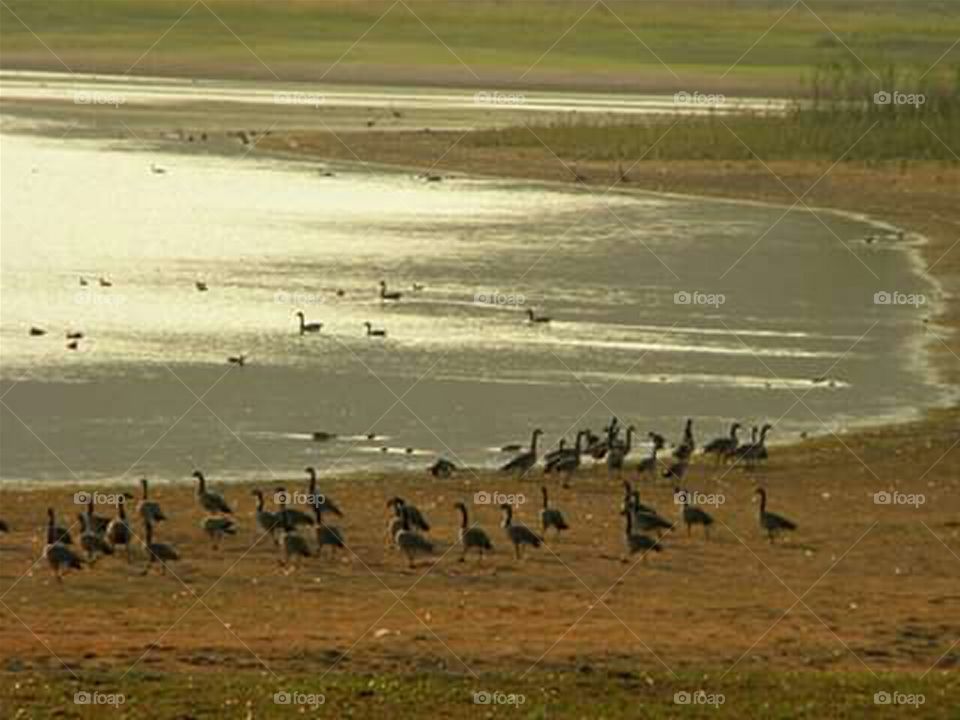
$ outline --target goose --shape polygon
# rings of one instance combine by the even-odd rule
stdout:
[[[462,548],[459,562],[465,562],[467,551],[474,550],[478,551],[479,562],[483,562],[484,552],[493,552],[493,547],[489,537],[485,531],[478,527],[468,527],[468,514],[466,506],[463,502],[456,502],[453,507],[460,513],[460,524],[458,538]]]
[[[60,540],[62,533],[55,523],[55,514],[53,508],[47,508],[48,521],[47,526],[47,540],[44,552],[44,556],[59,582],[62,582],[62,571],[72,569],[82,569],[82,560]]]
[[[731,427],[729,436],[716,438],[709,443],[704,448],[704,454],[716,454],[716,460],[718,464],[735,453],[738,446],[738,432],[741,426],[740,423],[733,423]]]
[[[73,351],[79,350],[79,343],[76,339],[66,344],[66,349]]]
[[[525,474],[536,465],[537,457],[537,443],[538,439],[543,433],[542,429],[537,428],[532,432],[530,447],[528,451],[522,453],[503,465],[500,469],[503,472]]]
[[[314,511],[316,515],[316,527],[317,551],[318,557],[322,557],[322,549],[327,546],[331,547],[331,555],[335,553],[337,548],[345,548],[342,531],[337,527],[325,524],[323,520],[322,514],[319,508],[314,507]]]
[[[76,331],[67,331],[65,334],[65,339],[70,340],[79,340],[84,338],[84,333]]]
[[[294,314],[298,317],[299,323],[299,334],[302,336],[309,333],[320,333],[322,328],[322,323],[317,322],[309,323],[305,323],[305,316],[302,311],[298,311]]]
[[[79,276],[79,285],[82,287],[87,287],[89,283],[88,282],[83,276]]]
[[[147,520],[145,526],[145,547],[148,557],[148,562],[143,574],[147,573],[154,562],[160,562],[160,574],[166,575],[167,563],[179,560],[180,556],[174,546],[164,543],[155,543],[153,540],[153,523]]]
[[[312,516],[296,508],[288,508],[287,505],[290,496],[284,487],[278,487],[275,492],[275,502],[279,505],[279,509],[276,513],[279,518],[280,525],[284,528],[291,529],[295,529],[301,525],[314,525],[314,520]]]
[[[641,531],[653,531],[661,534],[672,529],[673,524],[658,514],[654,509],[644,505],[640,502],[639,491],[632,491],[629,503],[633,523],[636,528]]]
[[[765,443],[767,434],[774,427],[768,423],[763,425],[760,431],[759,440],[744,451],[743,456],[748,466],[754,466],[757,462],[766,461],[768,455]]]
[[[632,449],[632,440],[635,429],[632,425],[627,428],[625,441],[623,444],[617,443],[612,445],[607,456],[607,463],[608,471],[613,472],[619,472],[623,467],[625,459]]]
[[[206,483],[204,475],[200,470],[196,470],[192,475],[198,481],[196,493],[197,499],[201,507],[206,511],[210,513],[217,513],[232,514],[232,510],[220,494],[206,490]]]
[[[738,445],[734,452],[735,457],[739,460],[743,460],[750,448],[757,444],[759,437],[759,426],[753,425],[751,432],[751,440],[747,442]]]
[[[311,435],[311,440],[319,442],[323,442],[335,439],[337,438],[337,435],[334,433],[323,431],[314,431]]]
[[[634,555],[641,552],[641,560],[645,562],[648,554],[651,551],[658,552],[662,551],[662,547],[658,541],[646,535],[633,533],[634,517],[634,513],[628,509],[622,512],[625,518],[625,533],[624,537],[626,549],[629,555]]]
[[[401,497],[393,497],[388,503],[389,507],[399,504],[403,509],[403,513],[408,519],[411,526],[416,529],[426,532],[430,532],[430,526],[423,515],[416,506],[406,503]]]
[[[398,498],[393,498],[387,502],[387,507],[392,510],[394,514],[387,523],[385,540],[388,546],[394,543],[396,534],[404,527],[404,505],[402,499]]]
[[[577,433],[574,447],[568,448],[565,446],[565,442],[561,440],[558,449],[544,456],[544,472],[548,474],[554,472],[560,466],[572,462],[582,454],[582,439],[588,436],[589,431],[582,430]]]
[[[196,290],[200,292],[204,292],[208,291],[208,286],[206,282],[202,281],[196,281],[195,286]]]
[[[550,465],[557,461],[567,450],[566,447],[566,438],[560,438],[558,442],[558,446],[556,449],[544,454],[543,459],[545,467]]]
[[[277,496],[281,507],[277,514],[280,520],[282,552],[281,565],[286,566],[291,565],[291,557],[298,563],[300,558],[307,557],[312,557],[312,553],[306,540],[296,533],[294,528],[285,521],[289,518],[285,505],[286,493],[279,489]]]
[[[0,532],[5,533],[9,533],[10,531],[10,527],[7,522],[1,519],[0,520]]]
[[[326,495],[317,493],[317,474],[315,468],[308,466],[305,470],[309,478],[308,489],[308,493],[312,501],[310,504],[320,513],[328,512],[338,517],[343,517],[343,513],[335,503]]]
[[[167,170],[165,168],[154,163],[151,163],[150,168],[152,174],[157,174],[159,175],[166,174]]]
[[[103,277],[98,278],[98,283],[100,287],[108,288],[113,286],[113,283]]]
[[[410,569],[415,567],[415,557],[420,554],[425,555],[433,554],[433,544],[415,531],[411,529],[411,517],[408,506],[402,506],[401,512],[402,527],[396,533],[394,537],[395,544],[407,558]]]
[[[689,458],[684,458],[673,462],[661,475],[665,478],[670,478],[678,480],[682,480],[689,466]]]
[[[224,535],[235,535],[237,531],[233,519],[217,515],[206,516],[201,522],[200,526],[212,541],[213,550],[218,550],[220,542]]]
[[[499,448],[499,452],[518,452],[522,450],[525,446],[521,443],[509,443],[511,444],[504,445]]]
[[[265,510],[263,494],[259,489],[254,489],[250,493],[257,498],[255,517],[256,524],[262,533],[269,534],[275,545],[278,543],[276,533],[280,527],[280,518],[276,513]]]
[[[653,509],[639,502],[639,492],[635,491],[629,481],[622,481],[624,492],[621,510],[627,509],[632,507],[636,512],[651,513],[656,513]]]
[[[583,432],[577,434],[575,446],[569,453],[567,453],[554,463],[549,469],[545,469],[545,471],[563,473],[565,477],[563,483],[564,487],[568,486],[570,478],[579,467],[581,462]]]
[[[158,523],[167,519],[160,507],[159,503],[148,499],[148,482],[146,478],[142,478],[140,482],[142,491],[142,498],[137,507],[137,512],[141,517],[145,523]]]
[[[551,318],[547,316],[537,315],[534,309],[530,309],[526,310],[528,318],[528,322],[532,324],[545,324],[550,322]]]
[[[125,507],[125,501],[133,497],[126,494],[118,496],[116,505],[117,513],[117,517],[111,519],[106,529],[106,538],[111,545],[115,550],[118,545],[122,545],[125,547],[128,564],[131,560],[132,532],[126,516]]]
[[[110,522],[110,518],[103,517],[95,514],[94,509],[94,496],[91,494],[88,499],[85,517],[87,525],[91,532],[101,536],[105,533]]]
[[[420,292],[424,290],[425,288],[426,287],[422,284],[414,282],[411,287],[414,292]]]
[[[386,330],[382,329],[373,329],[371,322],[364,322],[367,337],[380,337],[385,338],[387,334]]]
[[[229,356],[227,359],[228,363],[240,367],[244,367],[246,360],[246,356],[243,354],[235,356]]]
[[[639,475],[648,475],[653,473],[657,467],[658,459],[658,452],[663,449],[665,442],[663,437],[651,431],[648,435],[652,442],[650,455],[642,460],[638,463],[637,470]]]
[[[513,519],[513,513],[511,505],[505,503],[500,506],[503,513],[503,517],[501,524],[505,531],[508,539],[513,544],[515,552],[515,559],[520,560],[522,556],[521,546],[528,545],[538,549],[543,542],[543,538],[538,535],[524,525],[514,525],[512,521]]]
[[[686,526],[688,531],[688,536],[691,534],[693,525],[701,525],[704,527],[705,539],[709,540],[709,528],[714,522],[713,518],[705,511],[698,507],[688,505],[688,491],[675,487],[674,490],[675,498],[682,503],[682,519]]]
[[[397,301],[401,299],[402,293],[395,291],[388,291],[386,282],[382,279],[379,283],[381,300],[386,300]]]
[[[78,513],[77,517],[81,527],[80,545],[86,553],[88,562],[92,565],[95,563],[99,555],[113,555],[113,549],[99,533],[90,525],[88,514]]]
[[[47,331],[44,329],[34,326],[29,329],[29,335],[34,337],[46,335]]]
[[[452,462],[444,458],[439,458],[429,467],[429,471],[434,477],[441,478],[445,478],[449,477],[458,470],[457,466]]]
[[[558,537],[563,530],[569,529],[568,525],[559,509],[549,507],[548,500],[548,492],[546,486],[541,486],[542,502],[542,509],[540,513],[541,524],[544,535],[549,528],[554,528]]]
[[[793,531],[797,529],[797,525],[783,516],[770,512],[766,511],[767,494],[764,488],[758,488],[755,494],[760,496],[760,506],[759,517],[761,529],[766,532],[771,543],[782,533]]]

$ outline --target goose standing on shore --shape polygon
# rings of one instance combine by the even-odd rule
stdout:
[[[258,489],[254,489],[250,493],[257,498],[255,514],[256,525],[262,533],[269,534],[275,546],[279,543],[276,535],[281,526],[280,517],[275,513],[265,509],[263,493]]]
[[[489,537],[485,531],[478,527],[468,527],[468,514],[466,506],[463,502],[456,502],[453,507],[459,511],[460,519],[458,538],[461,545],[461,551],[460,562],[465,562],[467,551],[474,550],[478,551],[479,562],[483,562],[484,552],[493,552],[493,547]]]
[[[91,566],[96,563],[99,556],[113,554],[113,549],[106,541],[102,535],[95,530],[88,513],[78,513],[77,517],[81,527],[80,544],[87,556],[87,561]]]
[[[200,470],[196,470],[192,475],[197,481],[196,497],[201,507],[206,511],[210,513],[215,513],[232,514],[232,510],[226,502],[222,495],[206,489],[206,482],[205,477]]]
[[[96,534],[102,536],[105,532],[110,522],[110,518],[104,517],[96,514],[94,509],[95,505],[94,499],[94,495],[90,493],[86,506],[86,511],[85,515],[86,527]]]
[[[765,443],[768,432],[774,427],[768,423],[763,425],[760,431],[759,440],[744,451],[742,456],[748,467],[754,467],[758,462],[762,462],[767,460],[768,455]]]
[[[58,582],[62,582],[62,574],[64,570],[75,569],[82,569],[82,560],[59,539],[63,533],[59,532],[63,528],[58,528],[55,523],[55,513],[53,508],[47,508],[47,515],[48,519],[47,528],[46,545],[44,549],[44,555]]]
[[[125,501],[133,498],[125,493],[117,496],[117,517],[113,518],[109,523],[106,530],[106,536],[107,540],[115,550],[118,545],[124,545],[126,552],[127,561],[129,564],[131,560],[132,532],[125,511]]]
[[[532,433],[530,447],[527,451],[522,453],[508,462],[500,468],[502,472],[525,474],[536,465],[537,457],[537,445],[538,439],[544,432],[539,428],[535,428]]]
[[[324,547],[331,546],[331,557],[335,556],[335,553],[338,548],[345,548],[342,531],[338,527],[325,524],[323,519],[321,510],[315,505],[314,510],[316,517],[317,556],[322,559],[322,551]]]
[[[652,445],[650,455],[642,460],[638,463],[637,470],[639,475],[648,475],[653,474],[657,466],[658,460],[658,452],[663,449],[665,442],[663,437],[651,431],[647,436],[651,439]]]
[[[766,511],[767,499],[767,494],[764,488],[758,488],[755,493],[760,496],[760,509],[759,514],[760,526],[768,535],[769,542],[773,543],[777,537],[784,533],[793,531],[797,529],[797,525],[783,516],[770,512]]]
[[[329,513],[342,518],[343,514],[337,505],[325,494],[317,492],[317,473],[314,467],[310,466],[305,468],[308,478],[308,490],[309,504],[320,514]]]
[[[167,563],[179,560],[180,556],[174,546],[166,543],[153,542],[153,524],[148,520],[145,525],[145,548],[147,553],[148,559],[147,565],[142,574],[147,574],[151,566],[156,562],[160,562],[160,571],[162,575],[166,575]]]
[[[636,530],[643,532],[649,531],[656,532],[661,535],[673,528],[673,524],[658,514],[654,509],[644,505],[640,501],[640,496],[639,491],[633,490],[631,494],[629,505],[629,509],[632,515],[632,521]]]
[[[704,528],[705,539],[709,541],[709,528],[714,522],[713,517],[699,507],[689,505],[689,491],[674,487],[675,500],[682,502],[682,519],[687,528],[689,537],[691,534],[693,525],[702,525]]]
[[[415,566],[415,559],[417,555],[428,555],[433,553],[433,544],[411,528],[411,517],[406,506],[401,507],[402,528],[395,534],[394,541],[396,545],[407,558],[409,566],[412,570]]]
[[[549,507],[548,498],[548,492],[546,486],[541,486],[542,502],[542,507],[540,515],[542,530],[545,536],[548,528],[554,528],[558,537],[563,530],[570,529],[562,513],[559,509]]]
[[[569,488],[569,480],[579,467],[581,463],[582,447],[582,439],[586,433],[578,432],[574,448],[570,451],[562,456],[548,469],[544,471],[563,473],[564,477],[562,485]]]
[[[388,501],[387,506],[392,508],[396,511],[396,506],[402,508],[403,513],[408,519],[410,526],[415,529],[425,532],[430,532],[430,525],[423,514],[415,505],[409,504],[403,499],[399,497],[395,497]]]
[[[662,549],[660,543],[647,535],[639,534],[635,534],[633,530],[634,518],[634,513],[629,509],[621,513],[625,518],[625,533],[624,537],[626,550],[629,555],[634,555],[642,552],[641,559],[645,563],[649,551],[660,552]],[[628,558],[624,558],[625,563]]]
[[[148,481],[145,477],[140,480],[142,493],[142,497],[137,507],[137,512],[142,518],[144,523],[151,523],[156,524],[167,519],[162,511],[158,503],[149,499],[148,492]]]
[[[729,436],[716,438],[706,445],[704,449],[704,454],[715,454],[717,464],[734,456],[739,445],[738,436],[738,432],[741,427],[740,423],[733,423],[731,427]]]
[[[306,334],[317,334],[321,332],[322,327],[322,323],[317,322],[305,323],[305,314],[301,311],[297,311],[295,314],[299,320],[299,334],[302,336]]]
[[[302,557],[311,557],[312,553],[306,540],[298,534],[293,526],[285,521],[290,517],[286,511],[286,502],[287,492],[282,488],[277,488],[276,495],[280,508],[277,514],[280,519],[282,555],[280,562],[284,567],[290,567],[292,558],[298,565]]]
[[[635,429],[633,425],[627,428],[624,444],[617,442],[611,445],[607,457],[607,462],[608,472],[613,473],[618,473],[622,470],[626,458],[629,454],[632,448],[632,442]]]
[[[277,513],[281,527],[295,529],[302,525],[313,526],[315,522],[313,517],[309,514],[296,508],[288,507],[292,497],[283,486],[276,489],[275,497],[275,501],[280,508]]]
[[[513,513],[511,505],[505,503],[500,506],[503,513],[503,518],[501,524],[505,531],[508,539],[514,547],[516,560],[520,560],[522,556],[522,547],[528,545],[534,548],[539,548],[543,542],[543,538],[538,535],[524,525],[513,525]]]

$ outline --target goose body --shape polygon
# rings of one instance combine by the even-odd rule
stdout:
[[[127,561],[130,562],[130,554],[132,542],[132,532],[128,522],[125,510],[125,503],[118,497],[117,510],[118,515],[111,520],[106,530],[106,539],[114,549],[119,545],[123,545],[126,549]],[[125,499],[126,496],[120,496]]]
[[[236,531],[235,522],[230,518],[217,515],[205,517],[201,522],[200,526],[212,541],[214,550],[218,549],[219,543],[225,535],[235,535]]]
[[[689,505],[688,502],[688,491],[681,491],[679,487],[674,489],[675,496],[679,495],[682,501],[682,519],[687,528],[688,536],[691,534],[693,525],[703,525],[704,531],[705,539],[709,540],[709,527],[715,522],[710,514],[698,507]]]
[[[738,439],[738,432],[741,426],[739,423],[733,423],[731,427],[729,436],[717,438],[713,440],[704,447],[704,454],[714,454],[718,463],[731,457],[735,456],[739,444]]]
[[[308,494],[312,500],[311,504],[320,515],[324,513],[329,513],[338,517],[343,517],[343,513],[333,500],[325,494],[318,493],[317,488],[317,474],[315,468],[308,466],[305,470],[309,477],[308,488]]]
[[[522,555],[522,548],[525,546],[530,546],[534,548],[539,548],[543,542],[543,538],[538,535],[524,525],[513,525],[512,507],[506,503],[500,506],[503,513],[503,518],[501,524],[509,541],[514,547],[516,559],[521,559]]]
[[[366,329],[366,335],[369,337],[378,337],[385,338],[387,334],[386,330],[382,329],[373,329],[371,322],[365,322],[364,325]]]
[[[633,528],[634,522],[634,516],[633,512],[628,510],[623,513],[625,517],[625,533],[624,538],[626,550],[629,555],[641,554],[642,560],[646,561],[646,556],[650,551],[657,552],[662,552],[662,547],[658,541],[646,535],[635,533]]]
[[[47,529],[47,542],[44,549],[44,556],[59,582],[62,582],[62,575],[64,570],[77,569],[82,569],[82,562],[78,555],[59,540],[63,533],[63,529],[56,526],[55,521],[55,516],[53,508],[48,508],[47,513],[48,518]]]
[[[612,444],[608,452],[607,459],[607,463],[608,471],[614,471],[619,472],[623,467],[626,458],[629,454],[632,448],[632,440],[635,429],[633,426],[628,426],[626,433],[626,438],[623,444],[618,443]]]
[[[142,498],[137,507],[137,512],[141,517],[145,523],[156,524],[167,519],[162,511],[158,503],[149,499],[148,494],[148,482],[146,478],[142,478],[140,482],[142,491]]]
[[[381,300],[396,301],[400,300],[402,296],[402,293],[395,291],[388,291],[386,282],[382,280],[378,283],[380,289],[379,293]],[[415,285],[414,289],[416,289]]]
[[[174,562],[180,559],[180,555],[172,545],[153,541],[153,525],[149,521],[145,523],[146,532],[145,547],[148,557],[148,563],[146,571],[156,562],[160,562],[160,568],[161,574],[166,574],[166,564],[170,562]]]
[[[407,511],[410,506],[402,506],[402,526],[397,532],[394,539],[396,545],[407,558],[409,567],[414,569],[416,555],[429,555],[433,553],[434,548],[433,544],[411,528],[410,515]]]
[[[256,489],[250,492],[257,498],[257,503],[255,513],[255,519],[258,529],[263,533],[269,534],[276,545],[277,542],[276,533],[281,527],[280,517],[276,513],[265,510],[262,490]]]
[[[80,539],[80,544],[87,556],[87,561],[91,564],[95,563],[98,557],[102,555],[113,555],[113,549],[100,533],[93,529],[90,523],[88,516],[79,512],[77,516],[82,528]]]
[[[337,527],[325,524],[319,511],[315,509],[317,525],[316,527],[317,551],[318,556],[321,555],[324,547],[331,547],[331,553],[335,552],[337,548],[345,548],[345,544],[342,531]]]

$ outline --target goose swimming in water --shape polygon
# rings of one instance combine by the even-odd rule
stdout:
[[[513,511],[511,505],[505,503],[500,506],[503,516],[501,525],[504,529],[508,539],[514,547],[515,553],[515,558],[519,561],[522,557],[522,546],[530,546],[534,548],[539,548],[543,542],[543,538],[538,535],[524,525],[513,525]]]
[[[388,335],[385,329],[373,329],[371,322],[365,322],[364,325],[366,329],[366,337],[380,337],[384,338]]]
[[[67,331],[65,334],[65,338],[68,340],[79,340],[84,338],[84,333],[76,331]]]
[[[302,311],[298,311],[294,314],[299,318],[299,334],[302,336],[309,333],[320,333],[322,328],[322,323],[317,322],[307,323],[305,321],[305,316]]]
[[[797,525],[783,516],[770,512],[766,511],[767,498],[767,494],[764,488],[758,488],[755,493],[760,496],[760,510],[759,514],[760,526],[768,535],[769,540],[772,544],[777,537],[784,533],[793,531],[797,529]]]
[[[382,279],[379,283],[380,290],[379,293],[381,300],[397,301],[401,299],[402,293],[395,291],[388,291],[386,282]]]
[[[98,278],[98,283],[100,287],[108,288],[113,286],[112,282],[103,277]]]
[[[242,354],[237,356],[229,356],[227,359],[229,364],[241,367],[245,367],[246,356]]]
[[[47,331],[41,328],[33,326],[29,330],[29,335],[35,337],[46,335]]]
[[[196,281],[195,286],[196,290],[200,292],[204,292],[208,291],[208,286],[206,282],[202,281]]]
[[[532,324],[546,324],[551,322],[551,318],[547,316],[537,315],[534,309],[527,309],[528,322]]]
[[[519,455],[505,464],[500,468],[502,472],[525,474],[536,465],[537,457],[537,443],[538,439],[543,433],[542,429],[536,428],[533,431],[529,450]]]
[[[453,507],[459,512],[460,520],[458,539],[461,545],[461,550],[460,562],[464,562],[468,550],[476,550],[479,557],[479,562],[483,562],[484,552],[493,552],[493,547],[489,537],[485,531],[478,527],[469,527],[467,508],[463,502],[456,502]]]
[[[618,472],[622,470],[626,458],[632,450],[632,441],[635,430],[634,426],[632,425],[627,428],[625,442],[621,444],[618,442],[611,445],[607,457],[607,466],[609,472]]]
[[[62,582],[62,574],[64,570],[75,569],[82,569],[82,560],[60,540],[62,529],[57,527],[55,523],[55,514],[53,508],[47,508],[47,514],[48,520],[47,527],[46,544],[44,550],[44,555],[58,582]]]
[[[206,484],[205,477],[201,471],[197,470],[191,475],[198,481],[196,493],[197,499],[201,507],[206,511],[210,513],[217,513],[232,514],[232,511],[221,494],[206,490]]]

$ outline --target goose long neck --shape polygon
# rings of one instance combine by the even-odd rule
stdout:
[[[625,534],[629,537],[632,533],[633,521],[633,514],[631,508],[626,508],[624,513],[626,518]]]
[[[766,506],[766,494],[764,490],[759,493],[760,497],[760,512],[765,514]]]
[[[258,492],[255,494],[257,502],[256,508],[258,512],[262,512],[264,508],[264,501],[262,493]]]
[[[148,500],[148,484],[145,478],[141,481],[142,495],[143,500]]]
[[[51,511],[49,514],[48,512],[47,531],[47,544],[53,544],[56,538],[55,533],[55,519],[54,515]]]
[[[542,498],[542,506],[544,510],[548,509],[548,493],[546,488],[541,488]]]
[[[535,430],[531,437],[531,452],[536,454],[539,434]]]
[[[458,506],[457,509],[460,515],[460,526],[462,530],[466,530],[468,523],[468,517],[466,508],[463,506]]]
[[[509,506],[503,509],[504,516],[502,522],[502,527],[510,527],[512,523],[512,508]]]

